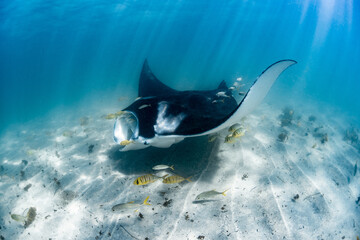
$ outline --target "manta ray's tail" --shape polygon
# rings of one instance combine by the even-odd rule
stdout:
[[[282,60],[273,64],[263,71],[261,75],[259,76],[245,95],[234,111],[224,118],[224,122],[215,128],[205,133],[208,134],[215,132],[230,126],[238,122],[245,116],[249,114],[252,110],[258,106],[267,94],[273,84],[280,74],[286,69],[297,62],[293,60]]]

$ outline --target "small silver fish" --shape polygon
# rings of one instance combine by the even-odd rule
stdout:
[[[137,109],[142,109],[147,107],[151,107],[151,104],[145,104],[141,106]]]
[[[232,86],[228,88],[230,89],[228,90],[232,90],[231,91],[236,89],[234,88],[236,87]]]
[[[212,103],[220,103],[218,102],[224,103],[224,99],[220,99],[222,100],[213,100]]]
[[[147,202],[149,198],[149,196],[147,196],[143,203],[136,203],[133,201],[127,203],[123,203],[115,205],[112,207],[112,211],[122,211],[131,209],[135,209],[136,211],[143,205],[152,205]]]
[[[239,82],[243,80],[241,79],[243,78],[239,77],[235,80]]]
[[[173,170],[174,170],[174,166],[172,165],[173,166],[163,165],[159,164],[161,165],[157,165],[152,168],[154,170],[164,170],[169,168]]]
[[[227,96],[225,92],[221,91],[223,92],[220,92],[216,93],[216,96],[221,97],[230,97],[228,96]]]
[[[247,94],[244,92],[239,92],[240,97],[241,96]]]
[[[215,190],[207,191],[200,193],[195,199],[195,201],[202,201],[211,199],[219,195],[227,196],[226,195],[225,193],[230,189],[228,189],[222,192],[219,192]]]
[[[213,134],[215,135],[209,135],[208,140],[208,142],[214,142],[216,140],[217,136],[217,134]]]

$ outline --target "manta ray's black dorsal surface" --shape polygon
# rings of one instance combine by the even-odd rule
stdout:
[[[130,111],[136,115],[138,120],[139,136],[147,138],[152,138],[155,136],[177,135],[186,136],[200,134],[216,127],[221,124],[224,120],[237,106],[236,100],[232,96],[231,92],[226,85],[225,81],[221,82],[217,89],[205,91],[177,91],[167,86],[155,77],[149,67],[147,60],[145,60],[140,76],[138,94],[140,98],[123,111]]]
[[[159,80],[155,76],[150,69],[147,61],[144,62],[140,76],[138,93],[138,97],[131,105],[124,109],[124,113],[117,118],[114,127],[114,141],[122,146],[121,151],[135,150],[151,146],[166,148],[188,137],[193,137],[215,133],[236,123],[246,116],[259,105],[266,95],[275,81],[284,70],[297,62],[289,59],[276,62],[264,70],[254,82],[238,105],[224,80],[215,90],[199,91],[177,91],[167,86]]]

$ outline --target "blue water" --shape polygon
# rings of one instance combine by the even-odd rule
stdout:
[[[358,71],[360,64],[360,0],[354,0],[143,0],[139,1],[87,0],[0,0],[0,239],[128,239],[131,234],[142,239],[202,239],[274,239],[356,239],[360,228],[359,150],[360,82]],[[139,151],[119,152],[120,146],[113,141],[114,119],[106,120],[106,114],[116,112],[136,98],[141,67],[146,57],[155,75],[166,84],[177,90],[196,90],[215,89],[223,78],[230,86],[240,75],[248,87],[264,69],[280,59],[293,59],[298,62],[279,77],[261,106],[242,122],[246,134],[232,143],[224,143],[229,131],[219,132],[213,143],[207,137],[189,138],[166,149],[151,147]],[[151,170],[157,164],[174,165],[175,170],[168,173],[191,178],[192,182],[169,186],[159,182],[146,186],[134,186],[134,179],[149,173],[165,175]],[[111,211],[113,205],[134,201],[141,204],[148,195],[152,206],[122,215]],[[199,193],[214,189],[221,191],[231,189],[218,201],[195,205],[193,201]],[[38,215],[29,228],[14,220],[10,214],[25,214],[30,207],[36,207]],[[128,97],[125,101],[119,102],[118,97]]]
[[[102,1],[48,1],[42,0],[20,1],[0,1],[0,131],[15,123],[22,123],[43,115],[61,105],[72,106],[92,93],[100,99],[103,93],[119,91],[119,95],[137,91],[138,77],[142,63],[146,57],[156,75],[167,84],[177,89],[212,89],[223,79],[230,82],[237,76],[252,80],[269,65],[278,60],[288,58],[296,60],[298,64],[287,71],[286,76],[282,76],[276,84],[290,96],[306,97],[338,107],[351,114],[358,115],[360,107],[360,83],[358,73],[360,62],[360,1],[338,0],[297,1],[293,0],[265,1],[238,0],[234,1]]]

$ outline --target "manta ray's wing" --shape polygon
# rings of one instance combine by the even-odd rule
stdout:
[[[282,60],[273,64],[263,71],[250,88],[240,103],[228,114],[221,120],[217,121],[220,123],[218,125],[210,129],[205,130],[194,134],[177,134],[166,136],[164,137],[193,137],[205,135],[210,134],[217,132],[234,124],[239,122],[243,117],[247,115],[258,106],[267,94],[271,87],[275,81],[283,71],[292,65],[297,63],[293,60]],[[223,87],[223,83],[219,84],[219,88]]]
[[[273,84],[282,72],[292,65],[298,63],[293,60],[282,60],[273,64],[263,71],[262,73],[256,80],[248,91],[245,96],[233,112],[226,116],[222,124],[210,130],[198,135],[205,135],[213,133],[228,127],[240,121],[243,117],[247,115],[258,106],[265,97]]]
[[[138,95],[139,97],[143,97],[160,96],[166,94],[174,94],[179,92],[169,87],[164,84],[159,80],[156,77],[152,72],[148,64],[147,59],[145,59],[140,76],[138,91]]]

